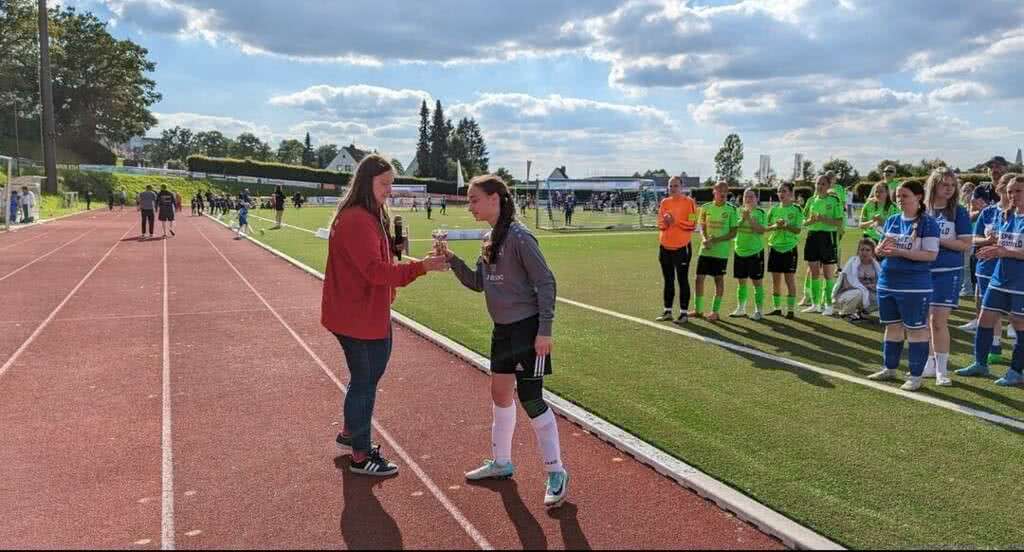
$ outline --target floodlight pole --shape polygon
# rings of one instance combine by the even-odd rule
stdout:
[[[50,67],[48,21],[48,11],[46,5],[46,0],[38,0],[39,10],[38,16],[39,27],[40,67],[39,71],[43,120],[43,132],[44,160],[46,175],[46,184],[43,193],[57,193],[56,148],[56,135],[54,117],[53,97]]]

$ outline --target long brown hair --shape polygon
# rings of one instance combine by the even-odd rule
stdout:
[[[370,154],[363,158],[357,166],[351,181],[351,187],[338,206],[338,218],[348,208],[358,206],[377,216],[390,245],[393,241],[390,225],[390,217],[386,204],[378,204],[373,192],[373,181],[375,177],[394,170],[391,164],[382,156],[375,154]]]
[[[952,181],[954,185],[954,195],[949,199],[945,208],[941,210],[946,220],[951,222],[955,221],[957,208],[959,201],[960,188],[958,179],[953,171],[945,167],[937,167],[930,175],[927,180],[925,185],[926,193],[926,203],[930,211],[934,209],[934,205],[936,189],[939,185],[947,181]]]
[[[490,241],[484,246],[484,260],[489,264],[494,264],[498,262],[502,245],[507,236],[510,226],[516,219],[514,201],[506,183],[497,175],[490,174],[477,176],[469,182],[469,190],[475,187],[490,195],[499,194],[500,215],[492,231]]]
[[[925,193],[923,185],[915,180],[907,180],[902,183],[900,188],[905,188],[916,196],[920,196],[918,203],[918,211],[912,225],[911,234],[912,238],[917,236],[922,217],[927,216],[926,205],[924,199]]]

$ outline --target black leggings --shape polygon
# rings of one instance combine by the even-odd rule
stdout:
[[[142,234],[153,234],[154,230],[154,219],[155,211],[151,209],[141,209],[142,230]],[[147,233],[147,222],[149,230]]]
[[[678,280],[680,291],[680,307],[683,312],[688,310],[691,292],[688,277],[688,272],[692,254],[692,246],[689,244],[677,250],[669,250],[664,247],[660,247],[659,258],[664,281],[664,303],[665,309],[671,309],[675,298],[675,281]]]

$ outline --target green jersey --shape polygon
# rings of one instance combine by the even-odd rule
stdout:
[[[773,230],[768,233],[768,243],[771,248],[781,253],[786,253],[790,251],[798,245],[799,237],[799,229],[802,227],[804,218],[802,211],[794,202],[787,206],[781,204],[774,207],[769,211],[767,223],[769,227],[781,220],[786,220],[786,226],[797,228],[797,232],[792,232],[788,230]]]
[[[755,208],[751,210],[749,219],[744,221],[741,212],[738,215],[740,219],[738,225],[737,235],[735,239],[735,252],[737,256],[746,257],[756,254],[764,250],[763,238],[763,234],[754,232],[751,222],[755,222],[763,228],[766,224],[766,220],[767,216],[764,210],[760,208]]]
[[[886,182],[887,186],[889,190],[890,198],[893,198],[893,201],[895,201],[896,193],[900,185],[900,181],[896,179],[891,179]]]
[[[842,221],[844,218],[844,206],[835,194],[830,193],[824,197],[816,195],[811,198],[807,203],[804,209],[805,217],[809,218],[816,215],[838,220]],[[810,231],[818,231],[839,232],[840,228],[837,226],[823,222],[810,223],[806,228]]]
[[[884,229],[885,222],[890,216],[900,213],[900,210],[894,202],[889,202],[889,208],[885,209],[874,200],[870,200],[863,205],[860,220],[862,223],[867,222],[873,219],[877,216],[881,217],[882,223],[864,229],[863,235],[879,242],[882,237],[881,231]]]
[[[704,235],[710,238],[718,238],[728,234],[738,226],[739,220],[738,211],[732,204],[728,203],[718,206],[713,201],[701,207],[700,220],[703,227]],[[699,256],[704,256],[728,259],[731,252],[732,244],[731,240],[726,240],[715,244],[708,248],[702,248]]]

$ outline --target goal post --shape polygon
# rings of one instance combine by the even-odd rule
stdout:
[[[665,190],[659,190],[654,180],[641,178],[625,178],[617,179],[604,178],[600,179],[551,179],[538,183],[536,202],[536,224],[538,228],[558,231],[636,229],[655,228],[659,199],[665,195]]]

